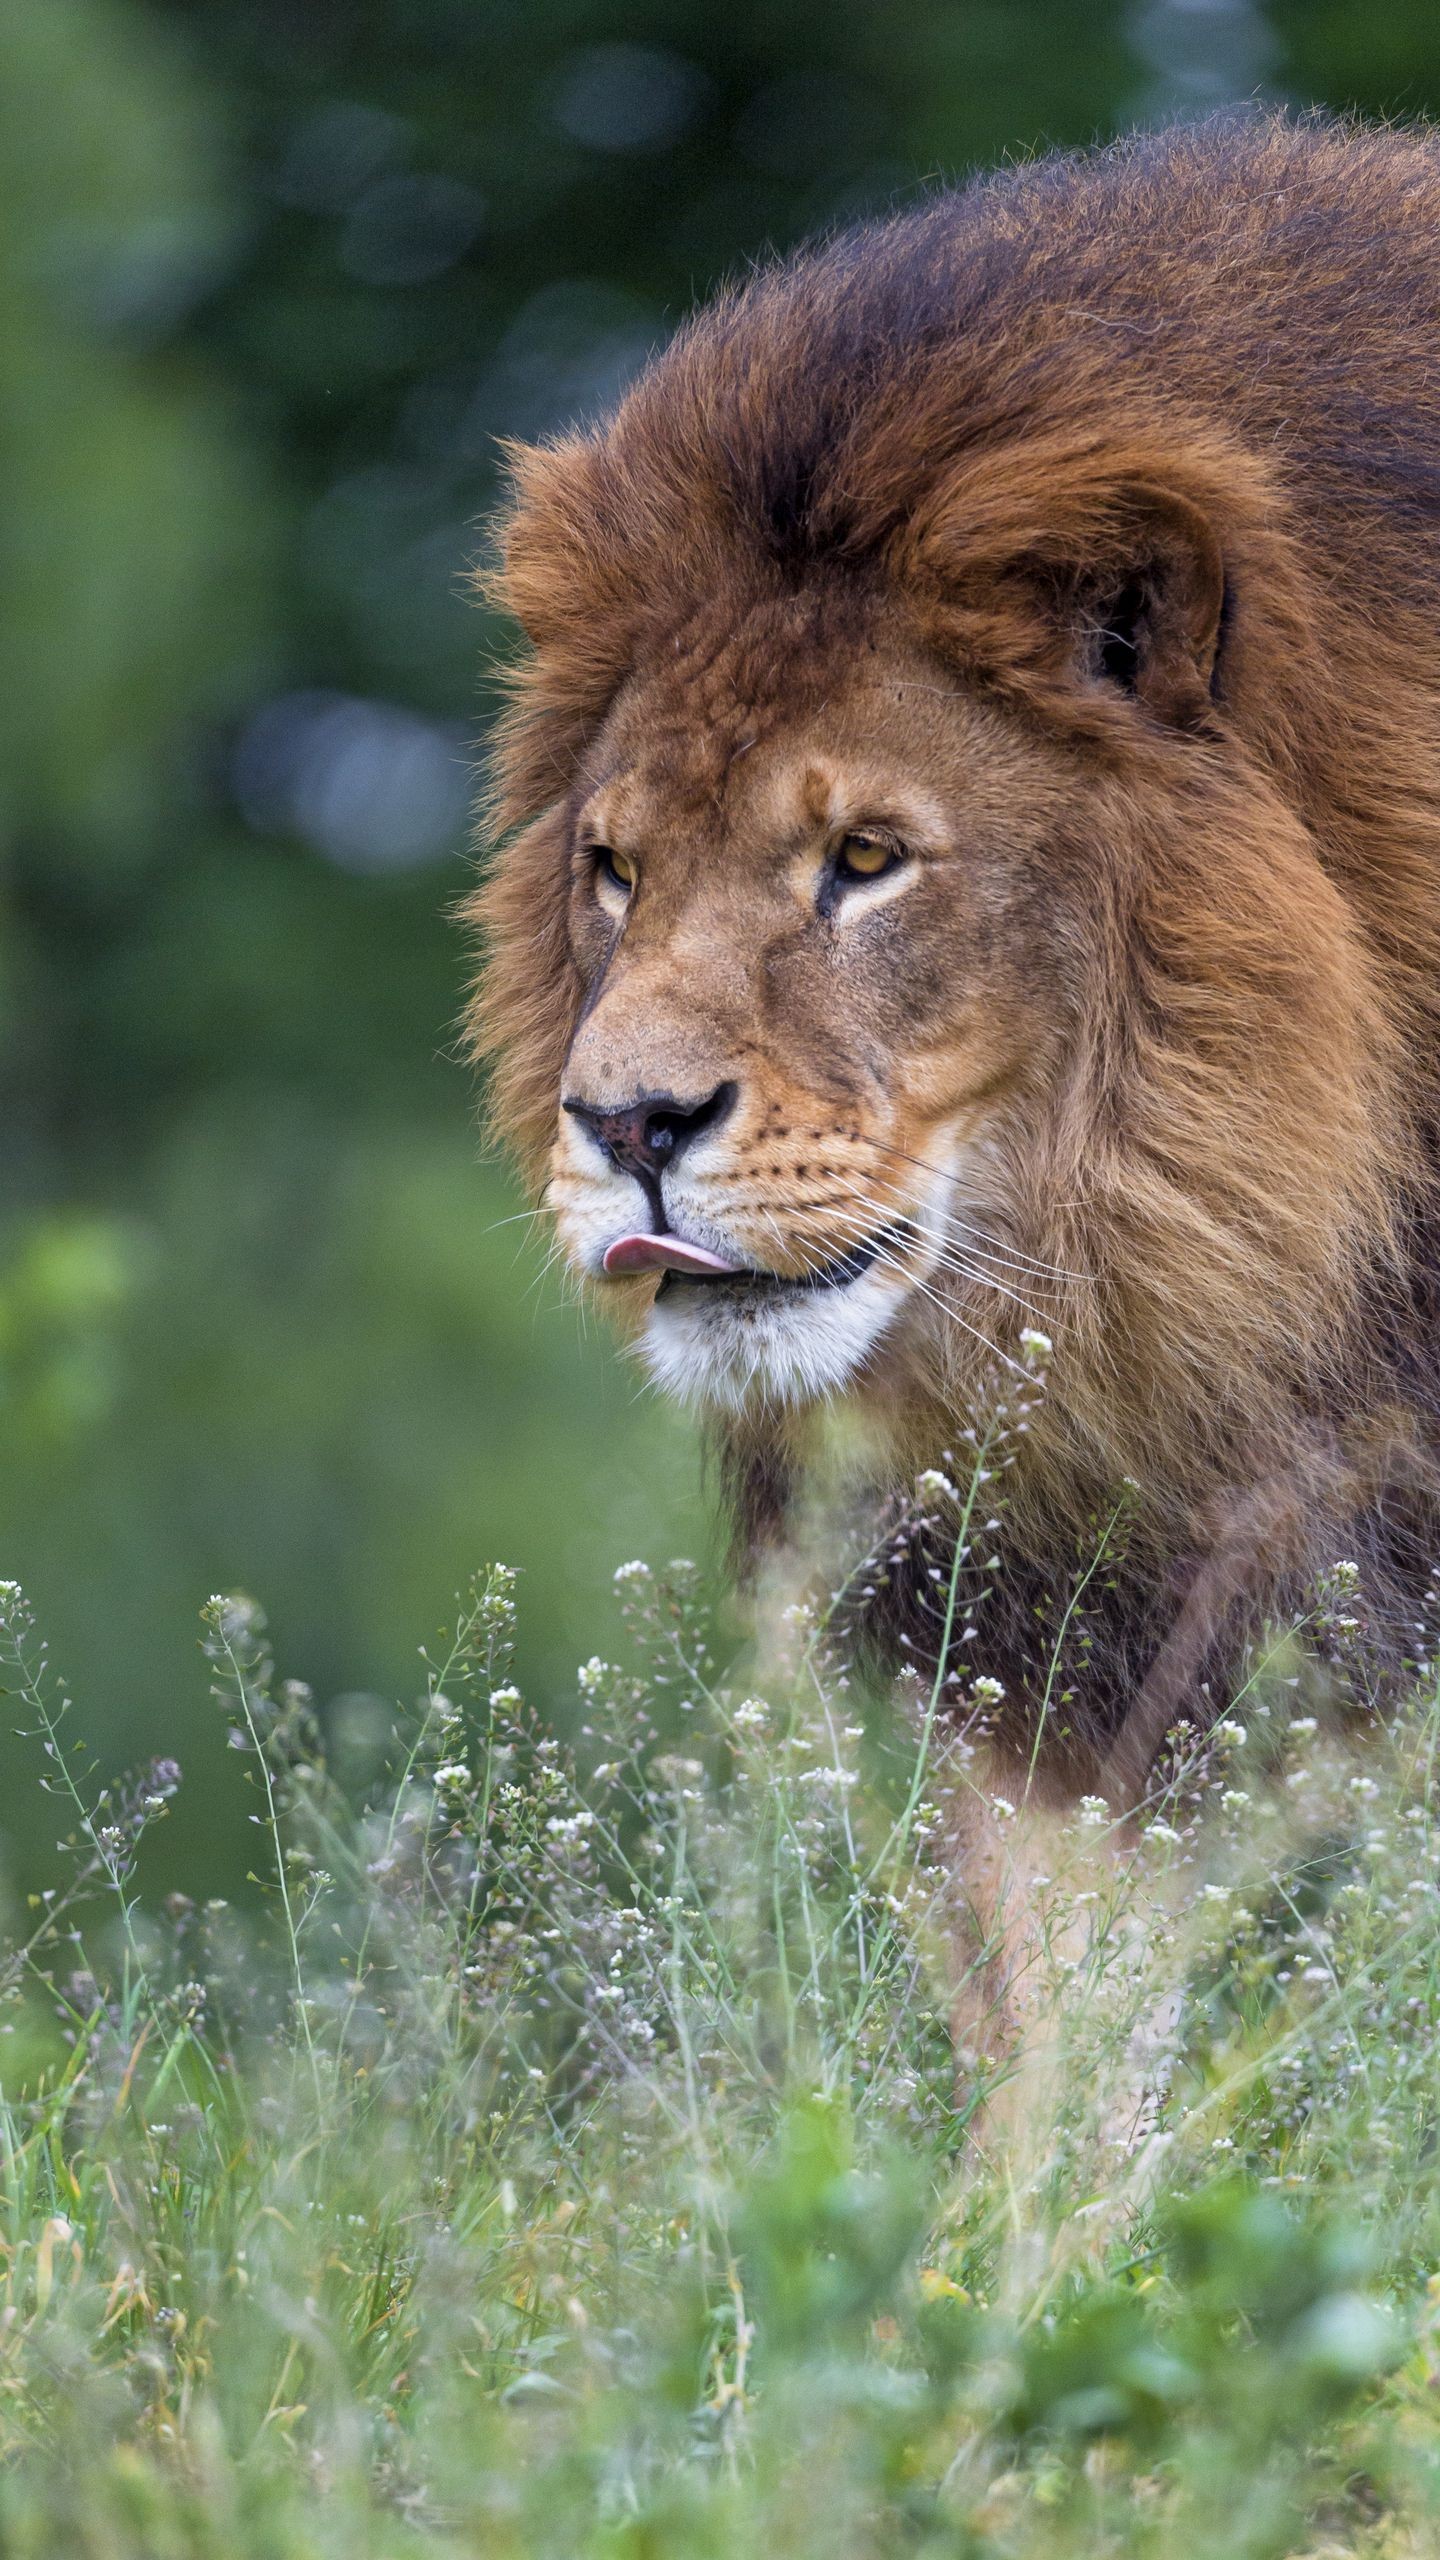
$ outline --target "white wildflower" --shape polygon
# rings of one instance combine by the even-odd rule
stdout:
[[[560,1843],[574,1843],[593,1825],[596,1816],[588,1809],[581,1808],[567,1817],[552,1817],[547,1820],[545,1827],[548,1834]]]

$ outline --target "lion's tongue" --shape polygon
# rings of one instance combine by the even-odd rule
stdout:
[[[742,1267],[704,1248],[668,1234],[648,1232],[622,1236],[606,1250],[602,1266],[607,1275],[643,1271],[670,1271],[695,1274],[736,1275]]]

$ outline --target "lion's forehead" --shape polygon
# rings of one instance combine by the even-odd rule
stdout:
[[[727,616],[720,608],[686,618],[638,653],[580,776],[580,799],[603,796],[606,817],[642,843],[679,829],[691,847],[709,839],[733,854],[749,839],[758,847],[820,829],[832,820],[917,813],[933,835],[1002,829],[1012,842],[1023,829],[1024,803],[1051,799],[1055,765],[1035,740],[932,663],[918,637],[861,598],[839,607],[834,598],[791,598]]]
[[[815,616],[792,605],[789,610],[756,607],[733,618],[694,614],[641,654],[621,695],[606,743],[611,754],[635,777],[636,787],[676,806],[714,811],[732,797],[744,761],[816,724],[823,714],[827,653]],[[761,768],[753,767],[743,781],[752,783]]]

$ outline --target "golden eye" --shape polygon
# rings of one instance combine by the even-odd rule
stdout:
[[[628,899],[636,885],[638,876],[636,864],[628,854],[607,846],[597,845],[592,850],[598,876]]]
[[[903,857],[896,846],[887,838],[860,833],[846,836],[838,847],[834,861],[835,876],[839,882],[875,880],[897,866]]]

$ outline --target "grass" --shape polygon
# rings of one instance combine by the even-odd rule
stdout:
[[[1438,1705],[1430,1676],[1384,1725],[1329,1716],[1309,1655],[1345,1650],[1359,1603],[1342,1570],[1305,1633],[1272,1645],[1216,1746],[1177,1751],[1172,1784],[1135,1837],[1086,1804],[1056,1844],[1029,2066],[1007,2089],[956,2071],[947,2023],[956,1964],[946,1798],[978,1782],[975,1740],[993,1700],[982,1675],[901,1686],[900,1710],[862,1699],[828,1619],[793,1609],[761,1697],[716,1670],[689,1568],[622,1568],[613,1660],[583,1665],[573,1748],[541,1729],[510,1682],[514,1576],[483,1576],[394,1734],[325,1736],[305,1690],[276,1680],[255,1606],[218,1599],[204,1625],[217,1706],[251,1777],[259,1920],[203,1897],[145,1908],[136,1855],[179,1784],[171,1763],[98,1794],[18,1592],[3,1589],[0,1654],[67,1845],[56,1886],[16,1932],[0,2014],[0,2552],[31,2560],[406,2560],[427,2555],[684,2560],[750,2555],[1150,2555],[1202,2560],[1430,2553],[1440,2533],[1440,2235],[1433,2154],[1440,1989]],[[1158,2106],[1124,2136],[1136,2033],[1173,2020],[1150,2069]],[[974,1510],[981,1464],[964,1496],[932,1474],[916,1499]],[[943,1596],[947,1625],[975,1622],[958,1571]],[[1084,1642],[1082,1590],[1059,1621]]]

